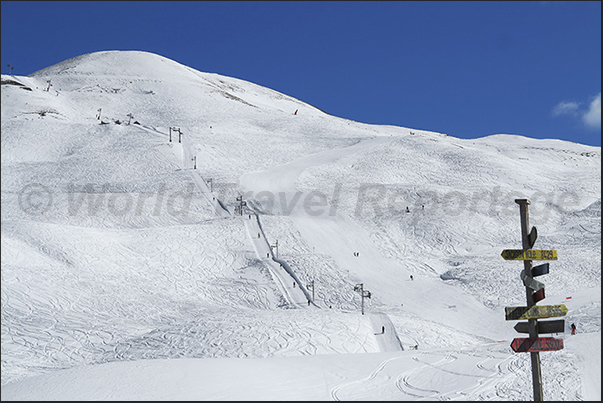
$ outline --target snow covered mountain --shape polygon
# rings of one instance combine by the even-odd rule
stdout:
[[[332,116],[307,103],[250,82],[198,71],[155,54],[137,51],[109,51],[82,55],[23,77],[2,75],[1,142],[2,400],[16,399],[381,400],[457,399],[462,400],[531,400],[532,394],[530,354],[514,353],[508,345],[519,335],[505,318],[504,307],[525,305],[525,289],[520,278],[523,262],[503,260],[502,249],[522,249],[518,198],[530,199],[530,224],[539,229],[535,249],[556,249],[559,257],[540,280],[545,284],[546,297],[539,305],[565,304],[568,308],[563,350],[541,353],[544,396],[548,400],[600,400],[601,269],[601,147],[503,134],[468,140],[411,128],[364,124]],[[570,323],[578,325],[578,335],[568,335]]]

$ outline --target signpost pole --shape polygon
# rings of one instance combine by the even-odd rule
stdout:
[[[531,359],[534,401],[543,401],[543,394],[541,368],[539,352],[530,352]],[[530,203],[528,199],[515,199],[515,201],[520,207],[521,228],[522,238],[522,245],[523,249],[530,249],[533,244],[530,239],[528,206]],[[538,330],[537,319],[529,319],[528,324],[529,338],[538,338]],[[533,290],[526,286],[526,292],[527,306],[531,307],[535,305],[533,294]],[[532,260],[524,260],[524,271],[526,276],[531,279],[532,277]]]

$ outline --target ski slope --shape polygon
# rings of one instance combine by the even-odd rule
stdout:
[[[542,281],[547,295],[540,305],[565,304],[569,311],[565,319],[564,350],[540,353],[545,400],[600,400],[601,148],[556,140],[537,140],[503,133],[469,141],[419,129],[364,124],[332,116],[297,99],[243,80],[201,72],[155,54],[136,51],[107,51],[78,56],[25,77],[2,75],[2,238],[2,400],[96,399],[118,400],[532,400],[530,356],[511,351],[515,322],[505,321],[504,306],[526,304],[520,261],[504,261],[501,250],[522,248],[517,197],[530,199],[530,224],[539,228],[535,249],[556,249],[559,257]],[[371,293],[361,314],[360,284]],[[578,325],[578,335],[568,335],[570,323]]]

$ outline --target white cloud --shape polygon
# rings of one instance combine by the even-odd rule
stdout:
[[[563,115],[567,115],[581,119],[582,123],[589,128],[600,129],[601,127],[601,92],[590,101],[588,108],[583,107],[584,103],[569,101],[564,101],[560,102],[553,108],[551,113],[554,117]]]
[[[588,110],[582,115],[582,119],[585,124],[589,127],[601,129],[601,93],[599,93],[591,102]]]
[[[578,114],[579,104],[575,102],[571,102],[563,101],[558,104],[554,107],[552,112],[553,116],[565,115],[570,114],[570,115],[574,115]]]

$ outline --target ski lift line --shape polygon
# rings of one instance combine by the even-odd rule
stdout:
[[[136,124],[136,125],[133,126],[136,127],[145,131],[160,135],[165,136],[167,137],[168,135],[160,131],[153,127],[149,126]]]
[[[282,265],[285,270],[294,280],[298,285],[299,288],[304,294],[308,300],[311,300],[309,292],[305,288],[302,283],[297,277],[287,262],[281,259],[273,257],[272,260]]]
[[[276,262],[269,260],[266,263],[269,272],[276,284],[279,288],[283,296],[286,300],[289,305],[293,306],[300,305],[291,293],[289,288],[285,285],[285,281],[282,277],[278,275],[278,267],[275,268]],[[252,228],[252,223],[245,219],[244,224],[247,230],[248,235],[250,238],[255,251],[258,258],[263,261],[266,259],[263,255],[263,252],[260,251],[257,243],[257,239],[252,235],[256,233],[256,228]]]
[[[209,190],[207,182],[204,179],[196,170],[188,170],[189,173],[198,190],[202,193],[208,202],[212,203],[217,213],[219,211],[218,206],[224,211],[232,216],[232,214],[219,199],[209,200],[209,196],[212,192]],[[272,253],[272,261],[281,265],[285,270],[299,286],[299,288],[308,300],[315,306],[317,306],[311,298],[308,292],[299,280],[289,265],[284,260],[276,259]],[[190,157],[191,153],[187,142],[185,143],[186,136],[182,136],[182,132],[178,130],[181,147],[182,169],[187,169],[187,164],[188,160],[192,160]],[[284,295],[285,295],[291,305],[295,305],[295,300],[279,276],[274,273],[270,263],[268,265],[272,276],[280,286]],[[263,236],[271,255],[272,250],[266,236],[258,214],[254,212],[259,231]],[[168,135],[157,130],[146,126],[136,125],[141,129],[166,136]],[[252,239],[257,256],[261,257],[260,253],[255,246],[255,241],[248,227],[248,234]],[[250,210],[254,210],[252,205]],[[215,204],[211,202],[215,200]]]
[[[195,170],[188,170],[188,171],[197,188],[211,205],[216,213],[221,210],[225,212],[230,216],[232,216],[232,214],[219,199],[212,196],[212,200],[209,199],[209,194],[212,194],[204,178]],[[183,169],[187,169],[187,162],[192,159],[190,158],[191,152],[187,141],[185,144],[186,136],[181,136],[182,141],[180,141],[182,152],[182,163]],[[179,134],[182,134],[179,128],[178,130]],[[195,157],[195,169],[196,167],[196,155]]]
[[[212,206],[216,212],[220,211],[219,207],[229,215],[233,215],[231,213],[224,205],[219,199],[212,196],[212,200],[209,199],[209,195],[212,194],[207,185],[207,183],[199,173],[195,170],[188,170],[189,173],[198,190],[203,194],[206,199]],[[183,151],[183,164],[184,168],[186,168],[186,153]],[[186,148],[186,146],[183,142],[182,145],[183,150]]]
[[[197,171],[189,170],[188,172],[191,177],[197,188],[204,197],[209,204],[213,207],[215,212],[223,211],[224,212],[231,216],[232,214],[224,205],[218,198],[214,198],[210,199],[211,192],[204,191],[203,186],[204,188],[205,183],[198,173]]]
[[[265,243],[267,248],[270,252],[271,257],[271,261],[277,263],[282,267],[298,286],[304,295],[306,299],[311,301],[313,303],[309,293],[303,285],[303,284],[295,274],[291,267],[289,266],[287,262],[279,258],[275,258],[270,246],[270,242],[268,240],[266,236],[258,214],[254,213],[255,219],[255,223],[257,226],[259,232],[263,238],[263,243]],[[245,224],[248,230],[248,234],[252,240],[253,243],[257,242],[257,238],[254,238],[255,230],[251,231],[249,220],[244,220]],[[293,304],[297,303],[291,295],[290,303]],[[261,256],[259,252],[256,248],[256,253],[260,258]],[[289,289],[285,287],[287,290]]]

